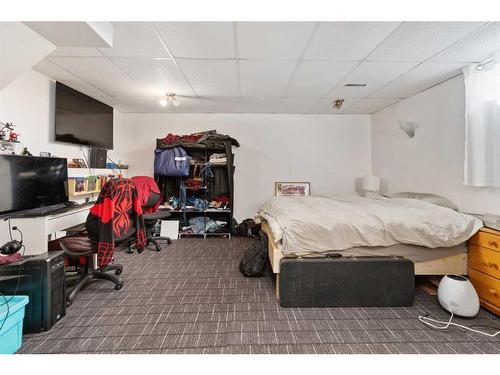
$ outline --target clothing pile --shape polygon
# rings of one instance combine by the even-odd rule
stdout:
[[[188,144],[189,143],[195,143],[200,139],[202,135],[201,133],[197,134],[183,135],[181,136],[169,133],[167,136],[162,139],[163,143],[166,145],[172,145],[178,143]]]
[[[220,195],[220,196],[213,197],[208,206],[211,209],[220,209],[227,210],[230,208],[229,203],[229,197],[225,196]]]
[[[225,165],[227,164],[227,160],[226,155],[225,153],[214,153],[210,155],[209,162],[215,165]]]
[[[188,179],[183,182],[187,190],[196,191],[200,190],[206,187],[203,186],[203,182],[201,179],[197,179],[193,178],[194,179]]]
[[[227,149],[226,144],[232,145],[239,148],[239,142],[235,139],[227,135],[218,134],[215,129],[210,131],[200,132],[181,136],[173,134],[169,134],[162,139],[159,140],[159,144],[157,144],[157,148],[168,148],[181,146],[194,147],[198,147],[201,149],[207,148],[225,150]]]
[[[190,225],[182,228],[182,234],[195,234],[214,233],[227,232],[227,222],[221,221],[216,221],[207,217],[200,216],[198,217],[190,218],[188,224]]]

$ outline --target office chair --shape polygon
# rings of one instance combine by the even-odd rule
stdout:
[[[161,200],[161,193],[156,183],[152,177],[146,176],[135,176],[130,179],[134,182],[139,195],[142,196],[142,204],[143,214],[146,230],[146,246],[153,243],[157,252],[163,250],[157,240],[163,240],[167,242],[167,244],[171,244],[172,240],[168,237],[154,236],[156,223],[160,220],[164,220],[171,216],[171,215],[168,211],[158,210]],[[133,252],[130,247],[129,248],[129,252]]]
[[[151,243],[155,245],[156,252],[163,250],[157,241],[159,240],[165,240],[167,244],[171,244],[172,240],[168,237],[154,236],[155,232],[155,227],[156,223],[160,220],[165,220],[172,215],[167,211],[158,210],[158,211],[151,213],[146,213],[143,215],[146,229],[146,247]],[[151,207],[154,207],[161,198],[161,195],[156,193],[151,192],[148,200],[143,207],[143,209]]]
[[[119,178],[108,181],[103,187],[97,201],[91,209],[86,222],[86,232],[82,232],[79,236],[62,238],[59,245],[67,258],[85,258],[85,263],[79,279],[67,293],[66,300],[67,307],[72,304],[78,292],[92,280],[99,279],[113,281],[116,290],[122,289],[123,281],[119,276],[123,270],[123,265],[113,263],[115,245],[121,244],[135,236],[135,245],[140,253],[144,247],[145,243],[144,223],[136,189],[131,180]],[[97,258],[98,268],[94,266],[96,254]],[[109,273],[114,270],[114,274]]]

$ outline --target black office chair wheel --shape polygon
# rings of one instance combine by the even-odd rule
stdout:
[[[115,284],[115,285],[114,289],[117,290],[118,290],[122,289],[123,285],[123,283],[119,283],[121,284]]]
[[[122,272],[122,270],[118,269],[116,270],[115,271],[115,275],[120,275]]]
[[[167,244],[172,244],[172,241],[169,237],[167,240]]]

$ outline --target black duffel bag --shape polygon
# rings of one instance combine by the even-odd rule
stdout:
[[[251,247],[246,250],[240,262],[239,268],[242,274],[247,277],[260,277],[272,274],[271,268],[268,256],[268,242],[267,235],[263,231],[259,231],[258,234],[257,241],[254,242]]]

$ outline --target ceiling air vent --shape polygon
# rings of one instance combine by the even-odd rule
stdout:
[[[368,85],[365,83],[348,83],[343,86],[347,87],[365,87]]]

